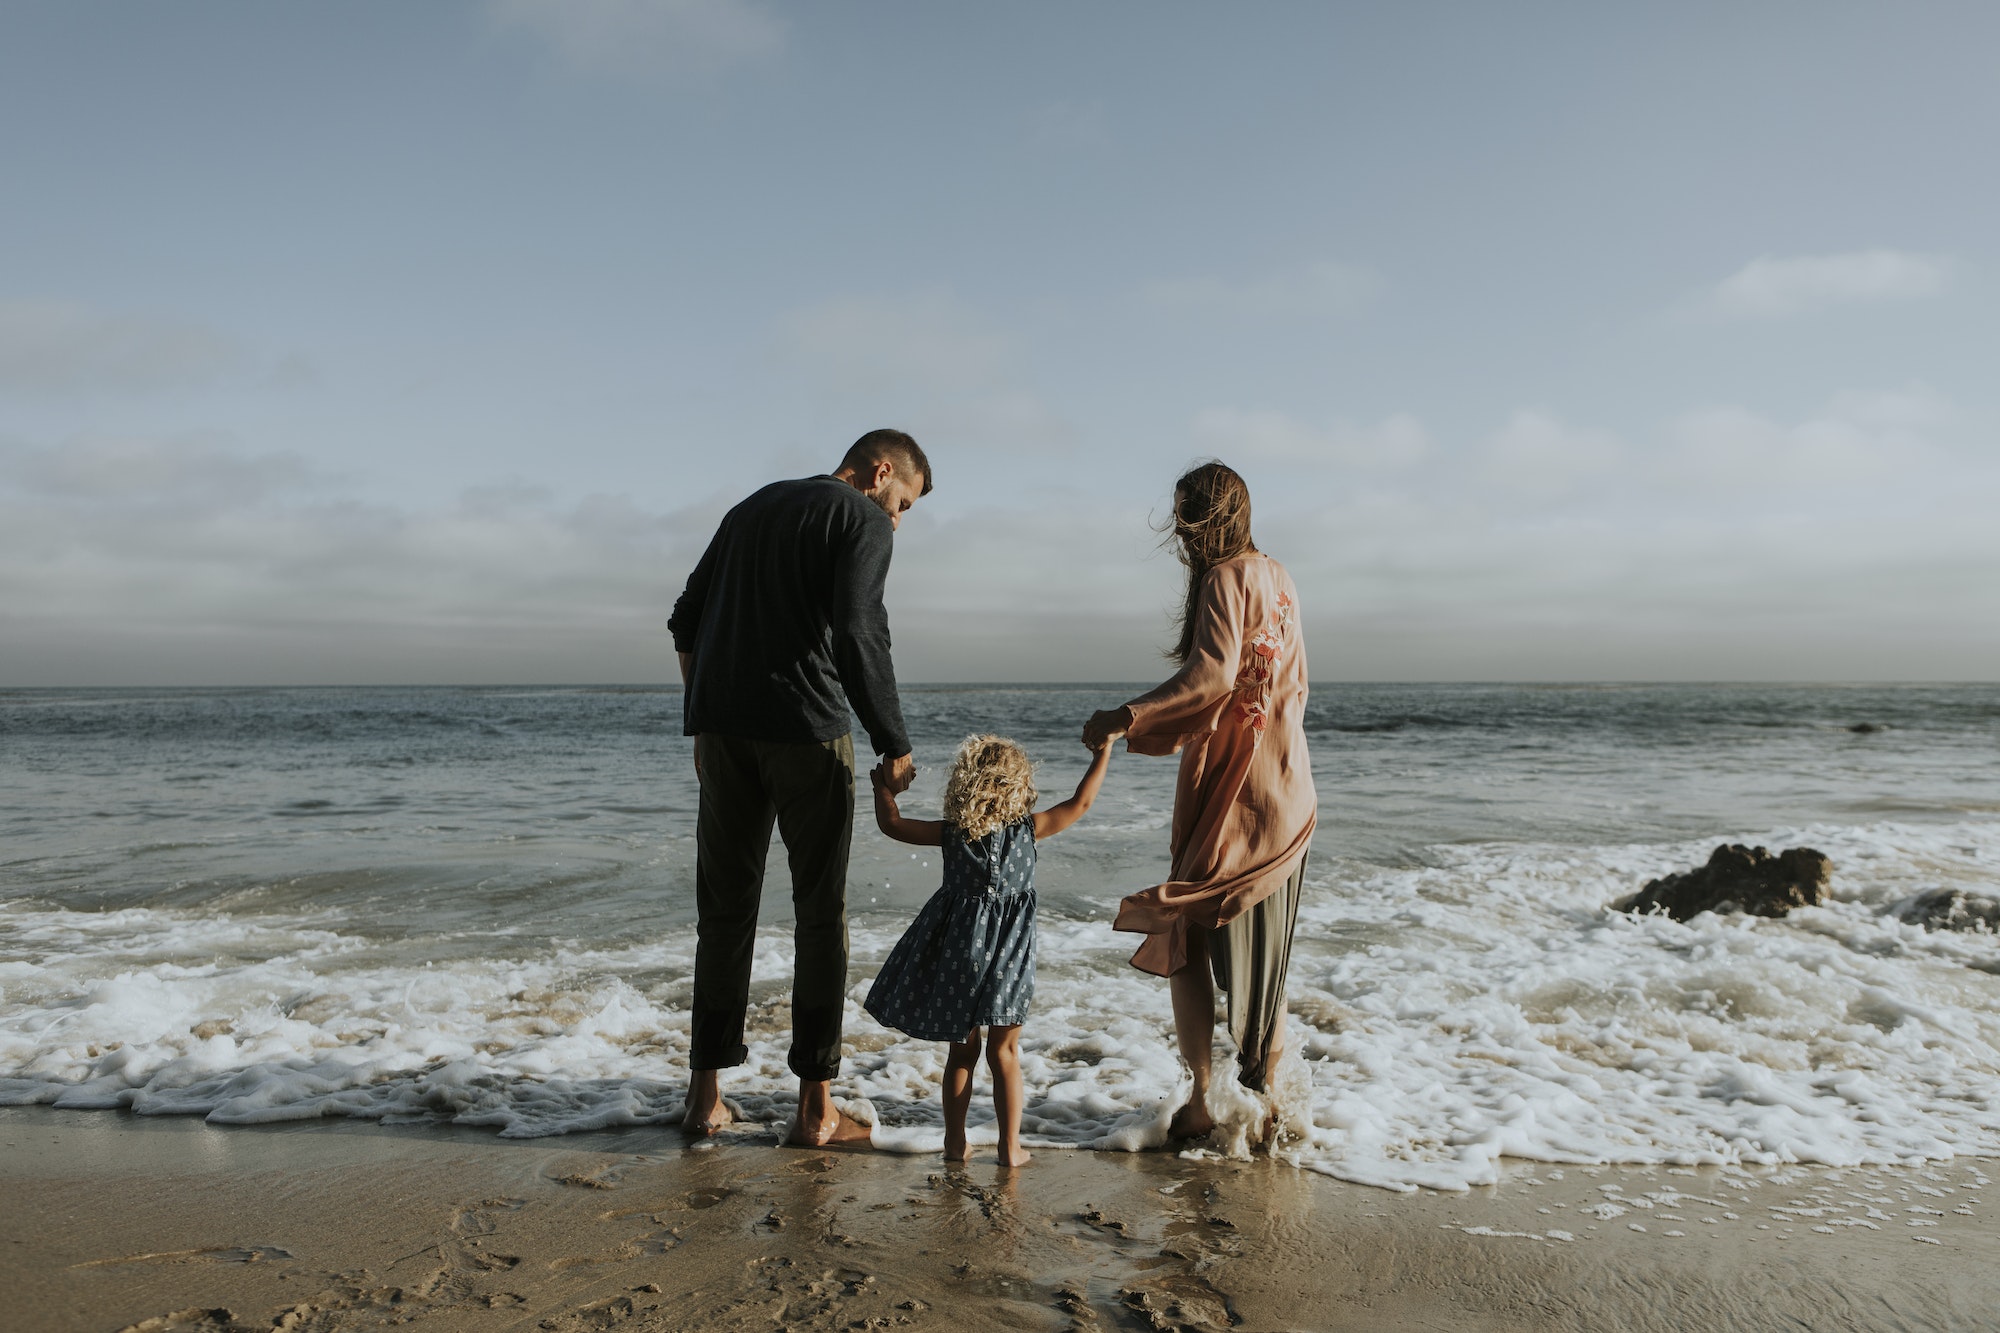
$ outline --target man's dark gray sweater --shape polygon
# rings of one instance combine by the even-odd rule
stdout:
[[[850,701],[878,754],[891,759],[910,752],[896,688],[883,594],[895,530],[887,513],[851,485],[828,475],[767,485],[729,511],[691,576],[668,622],[676,650],[694,655],[684,701],[686,734],[715,733],[751,739],[790,742],[827,741],[848,733]]]

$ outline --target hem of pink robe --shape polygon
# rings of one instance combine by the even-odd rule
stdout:
[[[1219,889],[1180,909],[1164,907],[1147,898],[1166,885],[1158,885],[1122,899],[1112,929],[1127,933],[1143,933],[1146,937],[1129,961],[1137,970],[1168,978],[1187,966],[1186,938],[1189,921],[1196,909],[1209,906],[1222,894]],[[1314,818],[1283,856],[1252,875],[1232,876],[1233,883],[1252,879],[1268,881],[1270,887],[1240,904],[1231,918],[1255,905],[1284,884],[1307,853],[1317,824]],[[1218,919],[1202,922],[1211,928],[1227,923]]]

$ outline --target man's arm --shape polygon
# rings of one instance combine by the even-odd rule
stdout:
[[[674,642],[683,688],[684,710],[684,730],[687,722],[687,704],[691,690],[695,655],[701,622],[713,576],[715,553],[722,533],[719,528],[691,575],[667,623]],[[698,776],[701,769],[700,739],[698,734],[694,737],[693,758]]]
[[[684,685],[689,682],[694,654],[712,581],[717,549],[723,535],[720,526],[688,579],[683,592],[677,600],[668,621],[668,628],[680,658]]]
[[[870,515],[842,540],[836,539],[830,617],[833,662],[844,691],[867,732],[876,753],[884,757],[891,781],[899,791],[908,785],[910,746],[900,708],[891,653],[890,631],[883,597],[893,544],[894,529],[885,516]]]

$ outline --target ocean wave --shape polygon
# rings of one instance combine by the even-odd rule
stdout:
[[[1927,888],[1992,890],[2000,864],[2000,822],[1770,828],[1746,840],[1820,847],[1836,864],[1830,901],[1782,920],[1706,915],[1687,923],[1619,915],[1606,905],[1651,876],[1705,859],[1708,842],[1580,847],[1489,842],[1429,848],[1422,864],[1396,868],[1330,856],[1315,862],[1292,967],[1289,1063],[1279,1100],[1295,1136],[1281,1151],[1300,1166],[1383,1187],[1461,1189],[1497,1181],[1504,1157],[1567,1163],[1885,1163],[2000,1154],[2000,936],[1922,929],[1896,909]],[[688,933],[612,948],[496,934],[477,958],[421,938],[362,938],[330,913],[231,914],[191,908],[79,912],[37,901],[0,905],[0,1102],[203,1115],[221,1124],[336,1116],[481,1124],[518,1137],[670,1121],[685,1087],[692,943]],[[1174,1053],[1165,985],[1124,965],[1135,942],[1097,921],[1044,911],[1037,1002],[1021,1038],[1030,1139],[1043,1145],[1125,1150],[1157,1143],[1184,1075]],[[881,1029],[859,1005],[901,922],[864,911],[855,920],[842,1095],[870,1109],[882,1145],[914,1151],[936,1146],[943,1048]],[[748,1120],[777,1123],[788,1113],[789,930],[779,925],[759,934],[746,1063],[724,1083]]]

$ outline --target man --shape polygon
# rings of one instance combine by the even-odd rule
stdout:
[[[774,821],[787,849],[796,918],[790,1067],[801,1081],[792,1141],[808,1146],[865,1141],[869,1132],[833,1106],[829,1082],[839,1072],[847,955],[845,892],[854,807],[854,756],[848,708],[861,718],[891,789],[906,790],[914,770],[896,689],[883,593],[894,534],[905,511],[932,488],[930,464],[914,439],[899,430],[875,430],[857,440],[831,475],[774,483],[758,491],[726,514],[668,621],[684,680],[685,732],[693,736],[700,789],[696,876],[698,931],[692,1018],[691,1080],[682,1126],[694,1136],[709,1136],[732,1118],[720,1095],[719,1071],[748,1059],[743,1037],[759,903]]]

